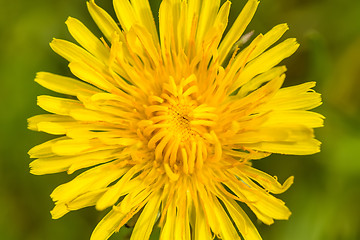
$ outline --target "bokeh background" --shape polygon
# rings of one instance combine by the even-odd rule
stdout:
[[[288,191],[278,197],[285,201],[293,214],[289,221],[277,221],[270,227],[260,223],[250,214],[264,239],[291,240],[360,240],[360,92],[360,0],[278,0],[274,1],[262,0],[248,31],[255,30],[255,34],[264,33],[277,24],[287,22],[290,28],[285,37],[296,37],[301,45],[299,49],[291,58],[284,61],[288,68],[286,86],[313,80],[317,81],[316,91],[321,92],[323,97],[323,105],[315,110],[326,116],[325,127],[316,130],[317,138],[323,142],[322,152],[311,156],[285,156],[275,155],[253,163],[256,167],[279,177],[281,182],[291,175],[295,175],[295,183]],[[92,230],[104,214],[91,208],[69,213],[59,220],[52,220],[49,211],[54,207],[49,195],[56,186],[73,178],[65,173],[45,176],[34,176],[29,173],[28,165],[31,161],[26,152],[35,145],[52,138],[50,135],[28,131],[26,118],[43,112],[36,104],[36,96],[50,92],[36,84],[33,80],[37,71],[46,71],[68,75],[67,62],[52,52],[48,44],[53,37],[72,40],[66,29],[64,22],[69,15],[81,20],[100,37],[100,33],[87,12],[85,0],[63,0],[59,1],[37,0],[0,0],[0,181],[0,239],[8,240],[89,239]],[[246,0],[232,0],[231,22],[240,11]],[[96,2],[112,14],[111,0],[97,0]],[[125,229],[110,239],[128,239],[131,229]],[[150,0],[156,17],[160,0]],[[156,231],[152,238],[158,237]]]

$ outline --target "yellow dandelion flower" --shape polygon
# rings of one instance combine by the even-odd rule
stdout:
[[[260,3],[256,0],[249,0],[229,31],[225,34],[231,2],[227,1],[221,5],[219,0],[163,0],[159,10],[159,35],[148,0],[114,0],[114,7],[118,20],[114,20],[92,0],[87,3],[89,12],[105,37],[97,38],[78,19],[70,18],[66,21],[69,31],[79,45],[64,40],[54,39],[50,45],[54,51],[70,62],[68,66],[77,79],[44,72],[37,73],[35,81],[49,89],[67,96],[62,97],[38,96],[38,105],[49,113],[32,117],[29,121],[29,129],[60,136],[29,150],[30,157],[37,159],[30,163],[31,173],[38,175],[66,171],[71,174],[80,169],[86,169],[71,181],[56,188],[50,196],[56,204],[51,213],[56,220],[70,211],[92,206],[99,210],[111,209],[94,230],[91,239],[107,239],[137,214],[138,217],[130,239],[148,239],[155,224],[161,228],[160,239],[213,239],[213,235],[223,239],[261,239],[260,235],[238,203],[246,204],[264,224],[272,224],[275,219],[288,219],[291,213],[284,203],[272,195],[286,191],[294,181],[291,176],[281,185],[277,179],[251,166],[251,160],[264,158],[272,153],[304,155],[319,152],[320,142],[314,139],[313,129],[323,125],[323,116],[308,110],[321,105],[321,96],[313,90],[314,81],[282,89],[286,68],[277,64],[297,51],[298,45],[295,39],[288,39],[272,47],[289,28],[285,23],[276,26],[264,35],[260,34],[248,45],[238,46],[239,41]]]

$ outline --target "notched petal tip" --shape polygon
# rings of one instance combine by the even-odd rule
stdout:
[[[67,20],[65,22],[66,25],[70,24],[74,21],[76,21],[76,18],[74,18],[70,16],[68,16]]]
[[[36,170],[35,168],[37,167],[35,166],[38,160],[33,160],[35,161],[30,162],[29,166],[30,172],[31,174],[36,175],[43,175],[41,174],[37,171]]]
[[[279,26],[284,27],[287,31],[289,28],[288,23],[281,23],[283,24],[279,24]]]
[[[34,131],[38,131],[37,121],[34,121],[35,118],[36,120],[36,116],[34,116],[27,119],[27,128],[30,130]]]
[[[44,74],[44,72],[37,72],[35,76],[34,81],[38,83],[38,79],[41,78],[42,74]]]
[[[37,82],[37,80],[42,78],[42,76],[48,74],[45,72],[37,72],[34,80],[35,81]]]
[[[66,204],[62,203],[64,204],[56,204],[54,208],[50,212],[53,220],[54,219],[58,219],[60,218],[69,212],[69,210]]]
[[[55,49],[55,44],[59,43],[61,40],[57,38],[52,38],[51,42],[49,44],[51,48],[54,52],[56,52]]]

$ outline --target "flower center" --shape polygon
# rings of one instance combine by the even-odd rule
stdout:
[[[188,106],[180,105],[176,105],[174,106],[170,106],[168,109],[169,120],[168,121],[170,126],[168,128],[172,135],[176,136],[176,137],[180,138],[181,142],[182,143],[183,143],[189,140],[195,136],[195,132],[192,130],[191,125],[191,119],[189,115],[192,109]]]
[[[144,112],[146,119],[139,122],[139,128],[141,135],[145,137],[149,150],[154,151],[155,161],[159,162],[169,177],[173,180],[177,180],[181,174],[191,174],[202,168],[204,162],[212,158],[218,158],[221,154],[221,149],[220,144],[213,130],[218,116],[214,113],[215,109],[204,104],[199,104],[197,97],[197,86],[188,77],[176,84],[174,80],[170,78],[170,82],[164,84],[162,92],[159,96],[149,96],[149,105],[145,107]]]

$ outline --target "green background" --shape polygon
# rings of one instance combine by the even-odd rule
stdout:
[[[255,30],[255,34],[264,33],[277,24],[287,22],[290,28],[285,37],[296,37],[301,45],[299,49],[291,58],[284,61],[288,68],[286,85],[292,85],[308,81],[317,81],[316,91],[321,92],[323,97],[323,105],[315,110],[326,116],[325,127],[316,130],[317,138],[323,142],[321,153],[310,156],[285,156],[275,155],[254,163],[255,167],[278,177],[282,183],[290,175],[295,175],[295,183],[286,193],[277,196],[285,201],[293,214],[288,221],[277,221],[270,227],[260,223],[250,214],[264,239],[290,240],[343,240],[351,240],[360,239],[360,186],[360,126],[360,0],[320,0],[316,1],[304,0],[263,0],[248,30]],[[25,239],[29,240],[48,239],[89,239],[92,229],[106,212],[97,212],[93,207],[70,213],[58,220],[52,220],[49,211],[54,207],[49,195],[56,186],[69,180],[73,177],[62,174],[42,176],[34,176],[29,173],[27,151],[33,146],[53,137],[52,136],[27,130],[26,118],[43,112],[36,104],[36,96],[50,92],[36,84],[33,80],[37,71],[47,71],[70,76],[66,61],[52,52],[48,44],[53,37],[72,40],[66,29],[64,22],[68,16],[76,17],[82,21],[99,36],[99,32],[87,12],[84,0],[63,0],[59,1],[39,0],[14,0],[10,1],[0,0],[0,165],[0,239],[9,240]],[[244,4],[244,0],[233,0],[231,19],[233,20]],[[114,236],[110,239],[128,239],[131,229],[125,229]],[[113,15],[111,0],[95,1]],[[156,14],[160,0],[150,1]]]

